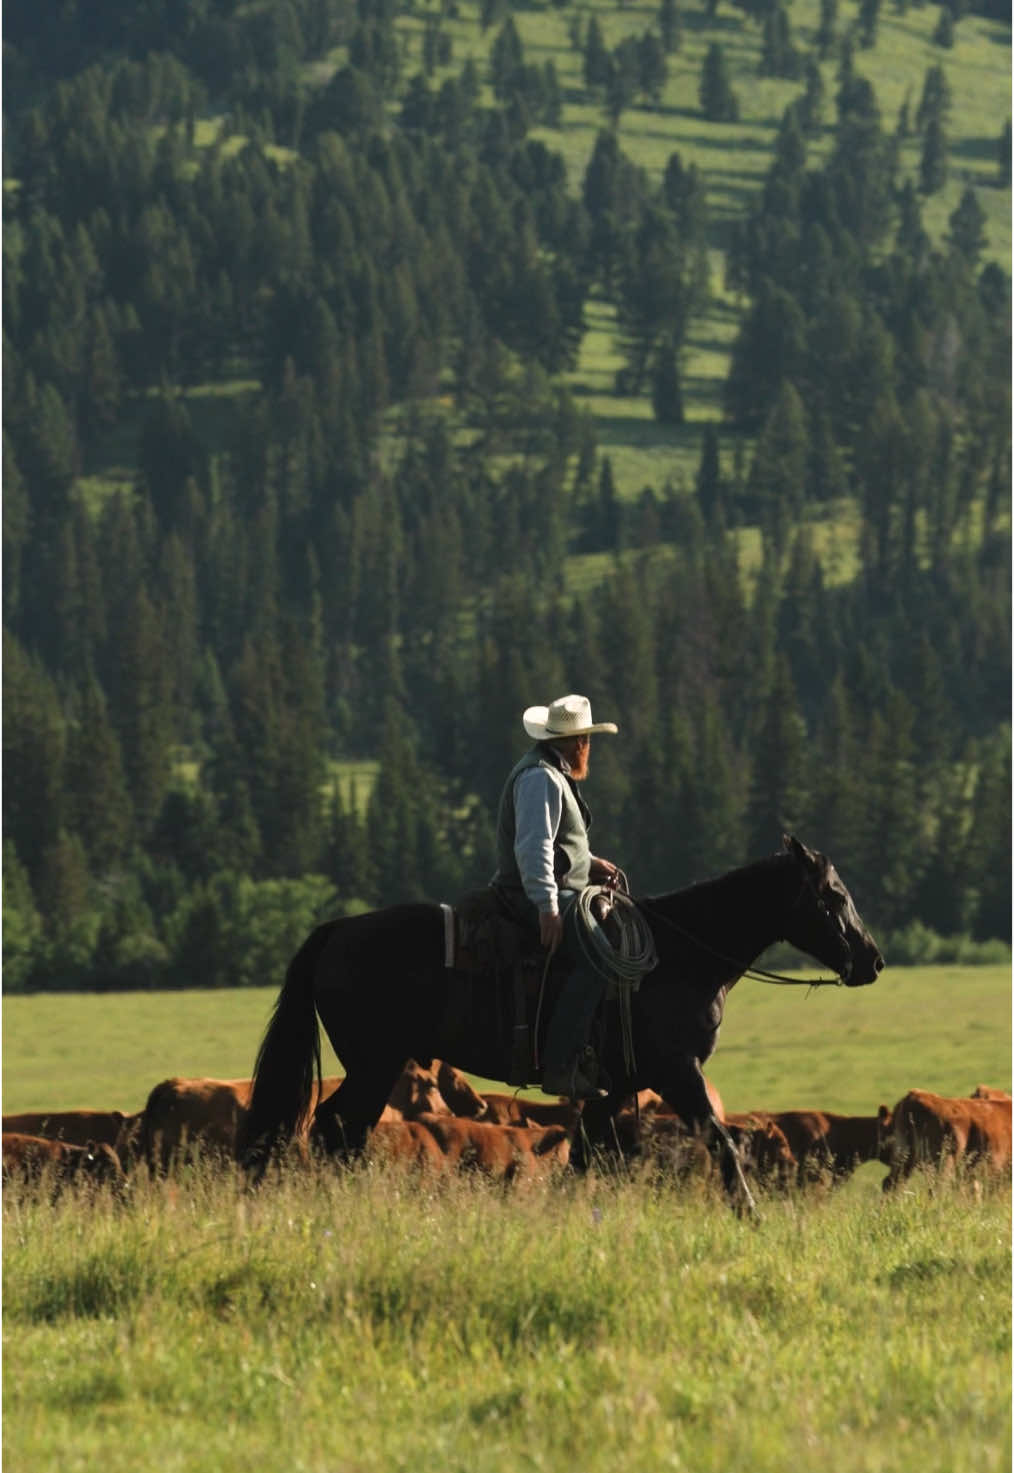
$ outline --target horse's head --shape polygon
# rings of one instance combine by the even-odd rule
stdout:
[[[885,964],[877,945],[861,918],[850,894],[830,860],[824,855],[809,849],[792,836],[783,835],[783,844],[799,866],[800,894],[790,914],[785,939],[835,971],[847,986],[861,986],[873,983]]]

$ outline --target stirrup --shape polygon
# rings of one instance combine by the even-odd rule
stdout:
[[[605,1078],[604,1073],[599,1066],[593,1050],[590,1045],[583,1049],[568,1072],[557,1076],[544,1077],[541,1087],[544,1093],[563,1095],[574,1101],[581,1101],[607,1098],[609,1091],[598,1082],[600,1077]]]

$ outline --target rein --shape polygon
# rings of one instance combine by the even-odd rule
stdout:
[[[689,940],[705,953],[722,962],[738,968],[737,975],[777,985],[804,986],[809,990],[830,985],[841,987],[844,983],[842,977],[809,979],[795,977],[750,966],[743,966],[739,960],[721,952],[702,941],[697,936],[658,912],[652,914],[652,920],[657,920],[678,934]],[[645,902],[638,902],[642,909]]]

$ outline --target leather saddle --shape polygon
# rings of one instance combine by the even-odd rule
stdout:
[[[545,953],[533,928],[516,916],[494,888],[488,887],[462,895],[450,908],[453,918],[453,946],[448,946],[445,962],[456,972],[469,978],[472,985],[494,988],[504,1060],[503,1075],[512,1087],[538,1083],[541,1076],[533,1048],[535,1020],[539,1012],[539,996],[545,982],[546,1002],[541,1014],[543,1026],[548,1018],[552,999],[568,968],[562,958],[553,958],[547,973]]]
[[[495,991],[495,1004],[503,1050],[503,1075],[513,1087],[541,1082],[541,1068],[538,1063],[545,1027],[554,1006],[558,990],[568,971],[568,962],[558,952],[547,969],[545,952],[533,927],[514,913],[509,904],[492,886],[460,896],[452,907],[445,907],[448,930],[445,962],[457,975],[469,978],[466,986],[489,987]],[[612,913],[612,894],[602,888],[591,900],[592,915],[608,932],[619,923]],[[452,1010],[459,1012],[460,1001],[451,1001]],[[451,999],[461,997],[452,989]]]

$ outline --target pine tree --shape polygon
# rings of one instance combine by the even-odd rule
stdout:
[[[724,50],[718,42],[710,45],[703,64],[699,83],[698,96],[703,116],[710,121],[736,121],[739,116],[739,103],[730,81]]]
[[[359,812],[356,786],[350,778],[343,800],[340,784],[336,781],[333,789],[327,850],[327,872],[333,879],[338,897],[344,905],[374,894],[377,887],[372,868],[372,858],[364,824]]]
[[[710,526],[720,526],[724,521],[724,504],[725,496],[719,457],[719,442],[717,426],[712,420],[705,424],[701,442],[701,450],[695,485],[697,499],[703,519]]]
[[[683,21],[679,0],[660,0],[658,14],[659,30],[664,51],[668,55],[679,52],[682,48],[683,34]]]
[[[4,773],[3,794],[3,825],[5,838],[11,840],[34,885],[40,873],[42,853],[55,842],[66,821],[64,773],[66,727],[56,687],[40,662],[29,655],[15,638],[5,630],[3,648]]]
[[[782,831],[793,832],[801,826],[807,807],[806,778],[806,726],[798,707],[790,667],[784,655],[777,655],[772,683],[765,702],[761,727],[752,752],[752,779],[746,815],[747,850],[750,855],[762,855],[776,848]]]
[[[90,949],[87,925],[90,902],[90,885],[87,861],[81,839],[61,830],[53,841],[42,852],[36,892],[40,909],[56,939],[56,964],[61,971],[86,965]]]
[[[68,734],[65,776],[67,826],[80,837],[90,864],[96,874],[105,873],[125,858],[129,851],[133,834],[133,811],[125,775],[120,744],[108,715],[105,697],[93,673],[89,670],[82,681],[74,719]]]
[[[27,872],[19,860],[14,843],[6,837],[3,842],[3,860],[2,864],[4,989],[8,994],[21,992],[40,962],[43,922],[36,904]]]
[[[597,16],[593,11],[589,20],[585,38],[584,50],[583,73],[586,88],[593,90],[606,84],[609,74],[609,54]]]
[[[837,0],[820,0],[820,21],[816,38],[817,57],[821,60],[826,60],[830,55],[836,40],[837,11],[838,7]]]
[[[934,119],[945,127],[949,120],[952,103],[952,92],[943,66],[938,63],[927,68],[924,75],[922,91],[915,118],[916,128],[920,134],[924,133],[930,122]]]
[[[757,510],[779,507],[793,519],[798,515],[806,498],[806,476],[810,446],[806,414],[800,396],[791,383],[785,381],[768,415],[756,443],[747,484],[748,494]]]
[[[974,924],[975,935],[981,938],[998,937],[1009,941],[1011,934],[1011,759],[1009,729],[999,732],[986,744],[981,756],[974,798],[969,851],[969,868],[977,880],[979,892]]]
[[[948,245],[962,257],[971,269],[977,269],[983,252],[988,243],[985,227],[987,217],[978,200],[977,194],[970,186],[966,186],[957,207],[948,218],[949,231],[947,238]]]
[[[878,896],[875,924],[886,929],[902,925],[910,916],[926,864],[922,803],[914,760],[913,715],[911,705],[900,691],[892,690],[883,710],[873,708],[865,744],[869,796],[867,809],[862,872],[866,886]]]
[[[652,407],[656,419],[660,424],[677,425],[684,423],[684,412],[681,382],[675,347],[670,339],[666,339],[656,351],[652,384]]]
[[[762,49],[759,67],[760,76],[792,78],[799,76],[802,64],[801,56],[791,41],[791,26],[786,8],[783,4],[777,3],[765,15],[763,23]]]
[[[637,43],[637,83],[640,91],[657,107],[660,101],[668,76],[665,49],[657,36],[650,30],[643,33]]]
[[[825,88],[819,64],[812,55],[807,58],[805,66],[805,91],[799,106],[799,120],[802,128],[807,136],[819,135],[822,130],[825,101]]]
[[[123,761],[139,834],[143,836],[155,821],[170,779],[171,751],[176,734],[172,713],[169,670],[165,655],[165,632],[161,618],[144,588],[140,588],[130,602],[128,620],[119,637],[119,676],[115,696],[110,695],[110,714],[121,744]]]
[[[919,170],[919,187],[921,193],[928,196],[937,193],[942,189],[947,177],[947,140],[942,123],[935,116],[927,123],[924,134]]]
[[[968,934],[978,899],[968,857],[968,802],[965,789],[968,780],[962,765],[955,770],[941,772],[934,784],[935,792],[926,807],[932,813],[934,832],[929,844],[929,853],[917,896],[914,901],[914,911],[923,922],[939,935],[950,936]]]
[[[525,64],[521,39],[512,17],[508,16],[494,41],[490,51],[490,72],[494,95],[501,101],[505,100],[513,89],[514,80]]]
[[[860,0],[859,13],[859,42],[861,47],[865,49],[872,49],[876,45],[880,6],[880,0]]]
[[[1011,120],[1007,119],[997,144],[998,184],[1001,189],[1010,188],[1012,175],[1012,145]]]
[[[790,294],[764,277],[759,284],[753,305],[743,321],[733,348],[728,376],[723,391],[726,412],[742,427],[749,428],[759,424],[777,399],[785,381],[801,378],[806,358],[806,324],[801,308]]]
[[[23,554],[30,535],[31,516],[28,489],[17,463],[9,435],[5,432],[3,438],[3,492],[0,508],[2,512],[2,540],[4,569],[3,588],[4,627],[18,628],[20,624],[21,576]]]
[[[375,904],[386,905],[425,897],[425,883],[420,873],[418,817],[419,788],[422,780],[402,714],[393,701],[387,703],[379,752],[379,772],[368,803],[366,824],[369,833],[374,874],[374,892],[371,898]]]
[[[808,821],[815,845],[822,851],[833,854],[840,871],[860,873],[867,795],[863,774],[856,704],[841,672],[836,672],[828,687],[813,739],[807,750]]]
[[[594,539],[594,548],[616,552],[623,546],[623,510],[616,490],[611,457],[604,456],[601,463],[598,490],[598,501]]]
[[[949,4],[945,3],[940,6],[938,20],[932,38],[934,44],[948,50],[954,47],[955,33],[955,24],[954,15]]]

